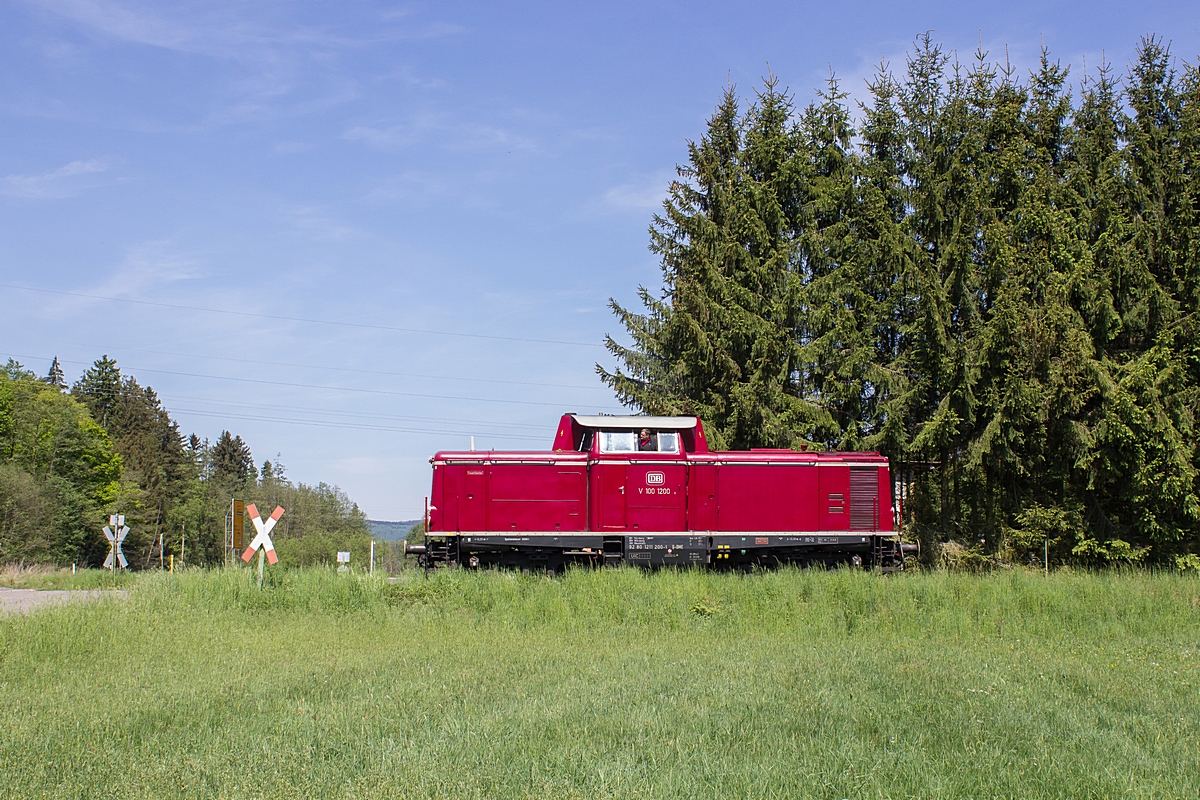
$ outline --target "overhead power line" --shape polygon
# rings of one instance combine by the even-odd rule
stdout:
[[[455,431],[362,424],[277,417],[237,415],[186,409],[178,409],[194,415],[211,418],[230,419],[245,421],[260,421],[276,423],[354,430],[376,431],[421,434],[465,436],[470,435],[517,441],[529,441],[548,438],[544,436],[506,434],[475,431],[476,430]]]
[[[256,412],[290,412],[304,414],[323,414],[352,418],[341,422],[324,419],[303,419],[293,416],[283,417],[229,412],[220,410],[174,406],[169,413],[184,413],[202,417],[251,421],[259,421],[335,428],[423,434],[478,436],[519,441],[531,441],[544,439],[546,430],[545,425],[474,420],[459,418],[451,419],[368,413],[231,401],[217,399],[176,396],[172,399],[193,403],[246,408]],[[450,430],[422,427],[405,427],[383,424],[370,424],[376,420],[395,420],[413,423],[430,422],[440,424],[479,426],[460,430]],[[128,397],[140,396],[137,392],[98,390],[87,394]],[[507,433],[492,430],[493,428],[512,429]]]
[[[478,433],[491,428],[512,428],[515,432],[528,431],[546,432],[546,425],[532,425],[526,422],[507,422],[495,420],[470,420],[465,417],[415,416],[400,414],[375,414],[325,408],[306,408],[299,405],[281,405],[269,403],[249,403],[209,397],[189,397],[185,395],[172,395],[172,402],[195,403],[202,405],[219,405],[223,407],[251,409],[260,413],[267,411],[277,411],[284,414],[318,414],[347,417],[351,420],[395,420],[403,422],[429,422],[482,427],[470,429],[469,433]],[[110,397],[138,397],[138,392],[91,390],[88,395],[106,395]],[[182,410],[197,413],[217,413],[211,410],[204,411],[174,407],[169,412]]]
[[[517,405],[544,406],[561,408],[564,404],[560,402],[555,403],[536,401],[470,397],[354,387],[327,386],[252,378],[212,375],[149,368],[129,367],[129,372],[147,372],[179,376],[265,385],[269,385],[390,396],[417,397],[435,399],[498,403]],[[46,356],[25,354],[4,353],[7,357],[16,358],[48,360]],[[89,362],[60,359],[60,363],[85,364]]]
[[[480,426],[486,428],[511,429],[515,431],[543,432],[547,429],[545,424],[537,424],[457,418],[441,418],[403,415],[371,413],[321,408],[310,408],[284,405],[231,401],[222,399],[206,398],[173,395],[172,400],[186,403],[248,409],[254,412],[277,412],[282,413],[319,414],[348,418],[352,420],[392,420],[407,423],[425,423]]]
[[[253,318],[364,329],[477,339],[584,347],[603,348],[603,344],[573,341],[517,337],[415,328],[296,317],[255,312],[248,312],[124,298],[48,289],[14,284],[0,283],[0,287],[17,290],[114,302]]]
[[[276,423],[341,429],[438,435],[477,436],[514,441],[534,441],[544,438],[545,426],[518,423],[488,422],[475,420],[415,417],[396,415],[365,414],[327,409],[311,409],[263,404],[230,402],[205,398],[176,398],[202,404],[207,403],[273,411],[325,414],[383,420],[393,419],[417,422],[425,421],[463,425],[477,424],[484,427],[458,430],[418,427],[404,427],[355,421],[339,421],[303,419],[292,416],[284,417],[225,412],[218,410],[189,408],[182,406],[172,408],[170,413],[184,413],[200,417],[246,421],[259,421]],[[138,394],[122,391],[96,393],[129,397]],[[494,427],[515,429],[510,433],[497,432],[488,429]],[[528,434],[517,429],[529,429]],[[14,357],[29,358],[33,357],[22,355]]]
[[[108,347],[87,343],[63,342],[65,346],[86,347],[105,352],[118,353],[123,350],[129,352],[211,360],[260,365],[305,369],[314,369],[370,375],[411,378],[427,380],[448,380],[526,386],[544,388],[567,388],[594,391],[609,391],[608,387],[596,385],[587,386],[574,384],[564,384],[453,376],[418,374],[312,364],[300,364],[197,354],[192,354],[124,347]]]

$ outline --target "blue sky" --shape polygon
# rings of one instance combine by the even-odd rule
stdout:
[[[227,428],[247,438],[259,463],[280,453],[292,479],[338,483],[375,519],[419,517],[433,451],[466,447],[472,434],[479,448],[546,448],[561,412],[621,412],[594,374],[595,362],[610,363],[599,342],[617,327],[605,304],[610,296],[634,305],[637,284],[658,287],[658,269],[645,232],[690,138],[697,138],[728,80],[749,96],[769,67],[804,105],[833,69],[855,97],[882,57],[899,70],[915,35],[925,31],[966,58],[980,45],[1024,71],[1034,64],[1042,41],[1075,74],[1105,57],[1122,71],[1144,33],[1164,35],[1177,56],[1193,62],[1200,51],[1200,14],[1194,4],[1144,3],[479,3],[161,3],[57,0],[0,4],[0,290],[5,298],[0,350],[43,374],[56,354],[71,380],[103,353],[159,392],[184,432],[214,438]]]

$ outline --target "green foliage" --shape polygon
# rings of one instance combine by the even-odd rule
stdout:
[[[127,589],[137,581],[139,576],[146,574],[127,570],[112,572],[102,569],[81,568],[77,569],[48,567],[44,565],[23,566],[17,565],[10,565],[0,570],[0,586],[21,589],[46,590],[74,590]]]
[[[704,417],[709,438],[719,447],[786,446],[802,443],[793,435],[810,424],[817,412],[795,392],[793,371],[798,349],[785,333],[793,326],[790,273],[794,250],[788,238],[796,225],[788,216],[803,189],[804,172],[795,157],[798,133],[789,127],[792,105],[769,78],[758,101],[742,120],[733,89],[727,91],[700,143],[689,143],[690,165],[679,168],[679,179],[671,185],[663,216],[656,216],[651,231],[651,250],[662,257],[663,280],[670,289],[669,302],[655,298],[643,287],[638,293],[650,313],[638,316],[613,301],[611,306],[633,339],[634,347],[622,347],[610,337],[605,342],[628,370],[610,373],[597,366],[599,373],[625,403],[656,414],[692,413]]]
[[[264,462],[261,481],[247,442],[225,430],[214,447],[193,434],[185,440],[152,388],[141,386],[133,376],[123,376],[115,360],[104,356],[88,369],[67,395],[57,360],[44,380],[11,360],[0,374],[0,563],[49,563],[99,566],[109,550],[101,530],[108,514],[123,512],[131,531],[123,547],[133,569],[165,564],[171,555],[191,566],[224,562],[225,519],[233,496],[257,503],[268,512],[278,503],[288,512],[276,535],[284,562],[296,566],[332,562],[336,550],[351,550],[357,563],[366,564],[370,541],[364,514],[337,487],[293,485],[279,460]]]
[[[210,479],[222,483],[234,491],[245,488],[257,476],[252,455],[249,446],[238,436],[234,436],[228,430],[222,432],[210,455]]]
[[[1200,156],[1200,69],[1185,65],[1181,75],[1162,41],[1145,38],[1126,78],[1117,80],[1106,65],[1069,87],[1067,70],[1043,51],[1039,66],[1023,81],[977,52],[973,65],[950,67],[950,56],[923,35],[899,76],[880,66],[856,130],[836,80],[799,113],[772,75],[744,111],[729,88],[651,225],[651,250],[661,256],[662,293],[639,289],[645,315],[611,304],[631,344],[606,339],[619,368],[597,371],[624,404],[649,413],[697,413],[717,447],[792,446],[879,450],[890,457],[906,495],[908,519],[929,544],[957,541],[956,559],[1029,559],[1048,544],[1055,561],[1097,564],[1171,559],[1200,547],[1200,348],[1196,317],[1200,294],[1200,183],[1193,166]]]
[[[1073,554],[1079,557],[1086,563],[1118,564],[1125,563],[1137,563],[1145,559],[1149,552],[1149,547],[1139,549],[1127,542],[1120,539],[1111,539],[1103,543],[1091,538],[1082,537],[1072,550]]]
[[[1076,532],[1084,529],[1081,513],[1057,507],[1044,507],[1035,502],[1017,514],[1015,520],[1017,527],[1007,529],[1008,545],[1016,562],[1039,563],[1049,552],[1059,556],[1062,545],[1073,541]]]
[[[106,432],[91,419],[85,406],[11,361],[0,375],[0,562],[47,562],[63,564],[86,561],[103,551],[102,514],[121,491],[122,461]]]
[[[48,384],[61,390],[66,388],[65,376],[58,359],[55,356],[44,380]]]
[[[350,551],[352,566],[365,568],[369,565],[371,534],[364,514],[346,494],[336,487],[321,483],[314,487],[302,484],[294,485],[286,478],[285,469],[278,458],[269,470],[264,469],[262,478],[257,486],[245,488],[241,496],[256,503],[264,516],[277,505],[283,506],[286,512],[272,535],[282,565],[290,567],[300,567],[335,564],[337,551]]]

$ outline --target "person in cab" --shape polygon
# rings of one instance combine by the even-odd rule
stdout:
[[[658,451],[656,434],[647,428],[643,428],[640,432],[638,438],[638,451]]]

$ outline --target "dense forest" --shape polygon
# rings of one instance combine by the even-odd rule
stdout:
[[[716,446],[869,449],[889,455],[905,497],[907,528],[925,543],[924,554],[980,564],[1033,560],[1048,546],[1052,562],[1096,565],[1132,561],[1200,567],[1200,510],[1196,419],[1200,388],[1197,304],[1200,299],[1200,67],[1177,62],[1161,40],[1147,37],[1122,76],[1105,63],[1069,84],[1069,70],[1043,52],[1039,67],[1025,76],[979,52],[966,65],[925,36],[918,39],[899,76],[883,63],[868,85],[869,97],[852,107],[836,79],[802,110],[771,75],[745,109],[729,87],[650,227],[651,250],[661,258],[662,291],[639,290],[644,314],[611,303],[631,345],[607,340],[620,368],[596,370],[628,406],[648,413],[700,415]]]
[[[282,563],[293,565],[333,562],[336,550],[353,550],[360,564],[371,541],[364,514],[341,490],[322,483],[314,487],[290,481],[279,459],[256,466],[247,442],[225,430],[214,444],[193,434],[184,438],[153,389],[122,373],[115,361],[104,355],[69,388],[56,358],[44,378],[11,360],[0,371],[0,563],[49,563],[99,566],[109,549],[101,528],[110,513],[123,512],[132,531],[123,547],[133,569],[155,567],[173,555],[189,565],[211,565],[224,562],[225,519],[233,496],[255,502],[267,513],[278,503],[287,510],[273,536]]]

